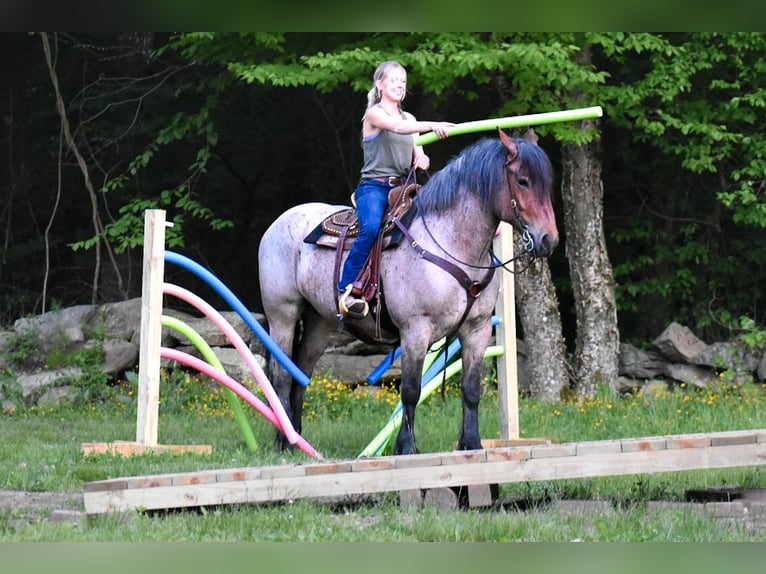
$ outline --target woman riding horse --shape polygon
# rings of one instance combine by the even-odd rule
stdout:
[[[401,104],[406,95],[407,77],[405,69],[396,61],[388,61],[378,65],[373,77],[373,88],[369,91],[367,108],[362,120],[362,145],[364,152],[364,162],[361,172],[361,180],[354,194],[360,230],[347,258],[338,285],[338,307],[341,313],[357,318],[365,317],[368,310],[367,303],[354,291],[353,284],[363,267],[378,236],[388,202],[388,193],[393,187],[404,184],[409,174],[417,169],[428,170],[431,161],[421,146],[415,145],[414,138],[420,132],[433,131],[441,138],[447,138],[447,128],[454,124],[443,122],[417,121],[411,113],[402,110]]]

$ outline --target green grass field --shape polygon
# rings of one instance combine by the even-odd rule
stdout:
[[[752,529],[736,521],[719,519],[685,508],[658,510],[647,506],[649,500],[682,501],[687,489],[736,484],[746,488],[766,488],[766,467],[755,467],[501,485],[501,498],[527,501],[529,508],[522,511],[509,506],[480,510],[447,511],[429,508],[420,511],[400,508],[396,494],[376,495],[341,506],[308,501],[268,505],[238,505],[186,511],[134,513],[129,516],[100,516],[74,523],[55,523],[47,516],[24,522],[12,510],[0,512],[0,541],[176,541],[572,541],[741,541],[766,540],[766,530]],[[162,381],[159,432],[159,444],[210,444],[214,451],[209,455],[83,456],[81,443],[135,440],[136,404],[133,387],[127,383],[106,401],[44,408],[21,408],[0,418],[0,488],[5,490],[79,492],[85,482],[117,477],[310,461],[302,452],[277,453],[272,449],[273,428],[250,407],[245,410],[258,445],[254,452],[247,448],[221,388],[200,377],[176,372]],[[647,395],[617,396],[606,392],[592,399],[548,403],[521,397],[519,413],[522,437],[543,437],[564,442],[670,434],[766,428],[766,390],[762,385],[731,386],[723,380],[718,388],[663,391]],[[396,390],[363,386],[353,389],[329,377],[314,378],[307,394],[304,436],[328,459],[355,458],[385,423],[398,400]],[[456,383],[449,381],[444,402],[437,393],[420,405],[416,424],[421,452],[451,451],[459,431],[461,404]],[[481,425],[483,438],[498,438],[497,392],[494,381],[485,381]],[[562,512],[551,500],[578,499],[607,502],[596,515]]]

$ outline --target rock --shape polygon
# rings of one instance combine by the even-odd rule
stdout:
[[[763,352],[759,349],[754,349],[739,341],[733,341],[731,342],[719,342],[710,344],[698,355],[691,362],[697,365],[715,367],[721,369],[731,369],[751,371],[756,371]]]
[[[19,335],[23,334],[36,338],[42,349],[47,352],[61,345],[66,341],[66,332],[73,329],[82,329],[84,325],[89,325],[98,312],[98,305],[80,305],[60,310],[48,312],[38,316],[18,319],[14,324],[14,332]]]
[[[61,404],[62,400],[69,396],[72,390],[72,386],[56,386],[48,388],[42,393],[35,403],[39,406],[56,406]]]
[[[57,401],[60,394],[59,388],[81,374],[78,369],[50,369],[49,364],[64,364],[67,357],[81,349],[102,346],[105,354],[103,372],[113,377],[137,367],[140,341],[141,299],[99,305],[81,305],[15,321],[12,330],[0,331],[0,369],[10,381],[0,388],[0,399],[3,409],[13,409],[13,401],[22,399],[28,403],[44,400]],[[725,381],[735,384],[759,379],[766,380],[766,349],[752,349],[738,341],[707,344],[682,325],[673,322],[653,341],[655,349],[645,350],[626,343],[620,344],[619,375],[615,388],[624,394],[639,391],[646,393],[678,382],[702,388],[719,379],[718,372],[726,370]],[[328,347],[318,362],[314,374],[331,376],[351,385],[367,382],[367,377],[384,362],[390,349],[384,345],[371,345],[358,340],[346,332],[330,332]],[[162,312],[183,321],[209,345],[222,363],[227,374],[243,384],[253,384],[255,378],[247,364],[218,326],[210,318],[191,315],[171,308]],[[264,344],[236,312],[225,310],[220,313],[251,350],[261,368],[267,373],[267,352]],[[162,327],[162,345],[183,350],[201,358],[201,353],[191,345],[186,335],[168,327]],[[523,340],[518,340],[516,362],[520,393],[530,393],[527,359]],[[401,364],[398,358],[384,373],[383,380],[401,378]],[[253,318],[268,331],[268,327],[263,314],[253,313]],[[14,354],[7,352],[12,343],[18,345]],[[175,362],[163,360],[163,367],[173,366]]]
[[[694,335],[690,329],[674,322],[669,325],[653,342],[656,348],[668,359],[679,363],[691,363],[706,349],[706,344]]]
[[[101,308],[98,316],[108,337],[121,339],[136,344],[140,344],[141,302],[141,298],[136,298],[125,301],[104,304]]]
[[[626,376],[641,379],[652,378],[662,373],[664,367],[667,362],[659,353],[652,351],[646,351],[626,343],[620,344],[619,373]]]
[[[43,395],[48,388],[69,382],[73,379],[81,375],[82,371],[78,368],[66,368],[50,371],[45,371],[29,374],[25,374],[21,375],[17,378],[17,382],[20,386],[25,402],[36,402],[39,397]]]
[[[350,384],[366,382],[367,377],[385,360],[387,355],[347,355],[336,353],[325,353],[320,358],[314,370],[314,374],[331,376]],[[401,378],[400,360],[398,358],[385,373],[383,378]]]
[[[708,370],[693,365],[681,364],[667,364],[664,370],[664,374],[674,380],[679,382],[698,387],[705,388],[712,382],[716,381],[717,377]]]
[[[255,375],[253,375],[249,366],[245,360],[236,349],[227,347],[221,347],[212,349],[221,362],[227,374],[237,381],[248,386],[246,383],[253,384],[256,380]],[[263,371],[266,372],[267,366],[265,357],[254,353],[254,358]]]
[[[81,328],[77,327],[69,327],[64,332],[64,336],[66,340],[70,343],[83,343],[86,339],[85,334]]]
[[[168,310],[164,313],[183,322],[212,347],[230,347],[234,344],[222,330],[208,316],[197,317],[175,310]],[[249,347],[254,353],[264,355],[266,354],[265,346],[239,314],[233,311],[220,311],[220,315],[232,327],[234,331]],[[190,346],[191,342],[184,334],[173,329],[163,327],[163,334],[172,337],[175,341],[175,346]],[[265,328],[265,318],[262,314],[252,313],[253,319]]]
[[[139,347],[134,343],[122,340],[111,339],[104,342],[103,346],[105,353],[105,357],[103,371],[108,374],[118,374],[137,366],[139,355]]]

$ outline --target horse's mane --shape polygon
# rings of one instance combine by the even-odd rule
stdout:
[[[420,189],[415,200],[419,215],[442,212],[460,200],[462,194],[469,193],[476,195],[484,206],[491,205],[493,193],[504,184],[505,172],[504,168],[507,151],[498,138],[485,138],[474,143],[449,161],[447,165],[431,177]],[[541,148],[521,138],[512,138],[519,150],[520,158],[531,180],[532,186],[541,195],[550,194],[553,182],[553,171],[549,158]]]

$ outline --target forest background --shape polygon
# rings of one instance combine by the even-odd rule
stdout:
[[[421,119],[461,122],[598,105],[605,111],[602,120],[535,127],[557,173],[555,205],[563,242],[541,271],[518,287],[523,305],[530,292],[543,292],[547,302],[537,307],[556,315],[556,336],[542,337],[573,360],[575,377],[587,392],[616,372],[616,350],[620,340],[644,345],[673,321],[687,325],[708,343],[764,330],[766,315],[762,302],[766,275],[766,117],[766,33],[728,33],[147,33],[93,34],[63,33],[9,33],[1,34],[0,133],[0,326],[20,317],[78,304],[110,302],[140,296],[144,210],[161,207],[174,224],[166,244],[212,269],[253,311],[259,311],[257,247],[265,228],[285,209],[308,200],[346,204],[357,182],[361,162],[360,125],[373,70],[382,60],[397,59],[408,69],[409,83],[405,108]],[[484,133],[451,138],[427,146],[433,172],[478,138],[493,135]],[[535,317],[521,317],[521,336],[538,333]],[[205,284],[192,287],[205,297]]]

